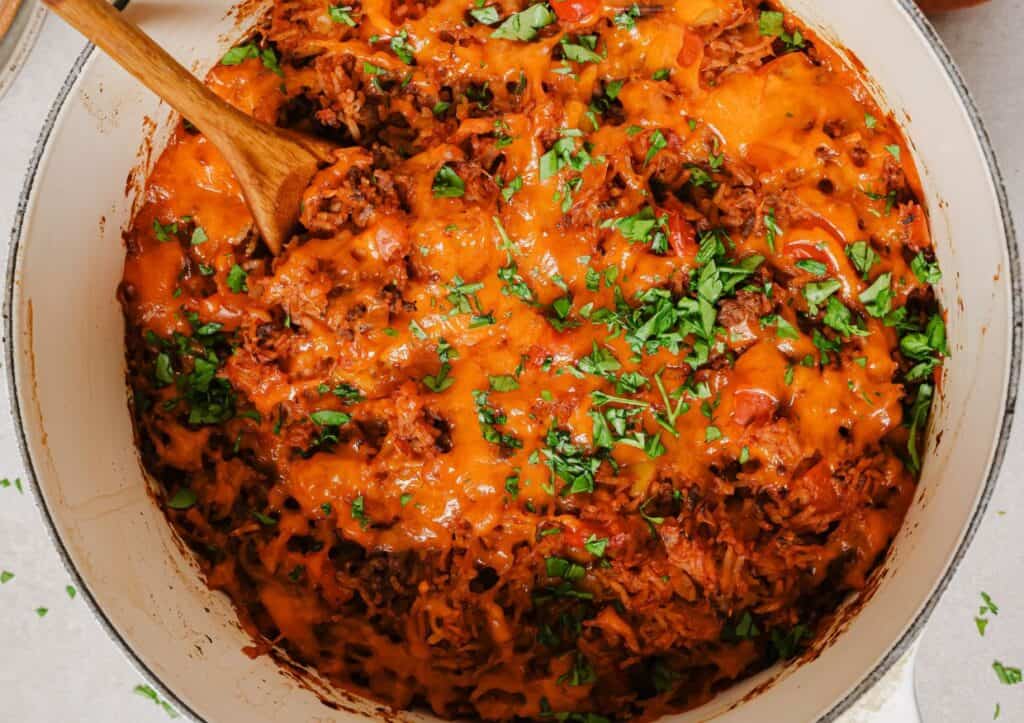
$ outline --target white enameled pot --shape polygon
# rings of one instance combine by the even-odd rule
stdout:
[[[282,673],[270,657],[248,658],[242,648],[252,642],[239,628],[227,599],[206,589],[191,558],[175,538],[150,494],[136,453],[126,401],[122,314],[114,295],[124,263],[121,231],[129,221],[138,180],[156,157],[173,119],[165,106],[101,54],[88,50],[77,61],[42,131],[15,222],[7,287],[8,373],[25,462],[55,542],[93,610],[114,639],[167,698],[196,719],[212,721],[346,721],[379,714],[379,705],[333,694],[341,709],[324,706],[313,678],[301,683]],[[904,125],[922,176],[943,278],[940,295],[946,309],[952,350],[932,419],[922,480],[914,504],[868,599],[812,660],[767,672],[736,686],[702,708],[674,718],[677,723],[832,720],[866,690],[910,644],[942,592],[976,526],[996,478],[1010,426],[1019,365],[1021,316],[1017,253],[1005,197],[985,132],[955,68],[929,25],[909,0],[790,0],[790,9],[853,53],[864,66],[882,100]],[[126,11],[174,54],[202,73],[243,33],[226,0],[135,0]],[[423,713],[404,713],[401,720],[428,720]]]

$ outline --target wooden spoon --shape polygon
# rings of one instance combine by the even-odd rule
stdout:
[[[239,183],[259,231],[273,254],[279,253],[298,220],[302,195],[320,166],[332,159],[333,146],[325,141],[258,122],[221,99],[177,62],[138,27],[128,22],[105,0],[42,0],[45,5],[101,48],[115,61],[196,126],[214,145],[224,157]]]

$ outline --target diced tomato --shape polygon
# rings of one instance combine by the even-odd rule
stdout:
[[[689,67],[698,61],[703,54],[704,46],[704,41],[700,36],[694,33],[684,30],[682,47],[677,56],[677,62],[684,67]]]
[[[932,243],[926,217],[923,209],[916,204],[908,203],[899,207],[900,222],[906,234],[905,244],[913,251],[920,251],[931,247]]]
[[[734,406],[733,417],[736,423],[742,426],[746,426],[753,423],[763,423],[769,421],[778,403],[776,399],[766,391],[755,388],[738,389],[734,393]]]
[[[552,7],[559,20],[567,22],[580,22],[594,13],[598,9],[599,5],[598,0],[553,0]]]
[[[827,250],[822,248],[815,242],[798,239],[789,242],[784,246],[784,251],[796,260],[808,259],[818,261],[825,264],[834,271],[836,270],[836,265],[832,256]]]
[[[663,212],[668,216],[669,243],[675,254],[681,257],[685,257],[696,252],[697,248],[696,239],[696,232],[694,228],[683,216],[679,211],[671,208],[664,208]]]

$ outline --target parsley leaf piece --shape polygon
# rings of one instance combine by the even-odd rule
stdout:
[[[650,206],[646,206],[634,215],[621,218],[615,221],[608,220],[601,225],[614,225],[629,243],[644,243],[649,245],[655,254],[665,254],[668,250],[667,215],[656,216],[654,209]]]
[[[328,17],[334,22],[347,25],[350,27],[356,27],[357,24],[351,15],[353,8],[347,5],[340,5],[338,6],[328,5]]]
[[[863,278],[867,278],[868,273],[874,264],[878,262],[880,258],[867,241],[861,240],[849,245],[844,249],[846,254],[856,269],[862,274]]]
[[[586,569],[582,566],[576,563],[561,557],[552,556],[545,559],[545,568],[546,574],[550,577],[561,578],[568,581],[577,581],[583,578],[586,574]]]
[[[365,501],[363,495],[360,495],[351,502],[350,513],[352,519],[357,521],[362,529],[366,529],[370,524],[370,520],[366,514],[365,509]]]
[[[784,632],[778,628],[773,629],[771,633],[771,638],[772,644],[780,659],[789,659],[795,656],[799,649],[801,641],[804,637],[808,636],[810,632],[805,625],[799,624],[788,631]]]
[[[826,325],[835,330],[845,338],[852,336],[867,336],[868,332],[854,324],[852,312],[835,296],[830,296],[827,301],[826,309],[823,321]]]
[[[253,43],[248,43],[229,49],[221,59],[221,64],[228,66],[238,65],[250,58],[255,58],[259,57],[259,48]]]
[[[776,11],[761,11],[759,19],[759,30],[761,35],[777,37],[784,43],[786,51],[802,49],[805,45],[805,40],[799,30],[789,33],[784,30],[784,13]]]
[[[1008,667],[997,660],[993,662],[992,666],[1000,683],[1007,685],[1015,685],[1021,683],[1024,677],[1020,668],[1014,667]]]
[[[9,571],[5,570],[0,573],[0,584],[5,584],[11,580],[14,579],[15,575]]]
[[[229,271],[226,280],[228,286],[231,291],[235,293],[244,293],[248,291],[247,280],[247,272],[240,266],[236,262]]]
[[[402,62],[408,65],[414,65],[415,59],[412,48],[408,42],[408,32],[403,29],[390,39],[389,45],[391,49]]]
[[[333,410],[320,410],[310,414],[310,419],[316,424],[320,426],[340,426],[348,423],[351,419],[351,415],[344,412]]]
[[[515,193],[522,189],[523,185],[523,178],[518,174],[501,189],[501,193],[503,200],[508,204]]]
[[[807,272],[815,276],[823,276],[827,273],[828,267],[823,263],[819,261],[811,259],[801,259],[794,264],[802,270]]]
[[[877,318],[884,317],[891,309],[894,294],[891,288],[891,273],[887,272],[882,274],[865,290],[858,297],[869,314]]]
[[[197,226],[194,230],[190,242],[193,247],[204,243],[209,239],[205,231],[202,227]]]
[[[935,284],[942,280],[942,274],[937,263],[928,261],[921,251],[912,260],[910,265],[913,272],[922,284]]]
[[[659,151],[667,146],[667,142],[664,136],[660,130],[655,130],[649,138],[649,146],[643,164],[646,167]]]
[[[759,31],[762,36],[768,36],[779,37],[784,31],[784,13],[776,11],[761,11],[759,18]]]
[[[161,224],[158,219],[153,219],[153,227],[155,235],[158,241],[162,243],[170,241],[172,237],[178,233],[178,224],[175,222],[165,225]]]
[[[552,475],[552,482],[556,476],[567,484],[561,491],[561,495],[593,492],[595,488],[595,474],[601,463],[601,459],[587,454],[573,443],[572,436],[568,430],[551,426],[545,437],[545,446],[542,451]]]
[[[184,510],[193,507],[197,501],[197,496],[195,492],[188,488],[180,488],[168,501],[166,506],[176,510]]]
[[[527,42],[536,38],[538,30],[555,22],[557,18],[545,3],[537,3],[525,9],[506,18],[489,37],[493,38]]]
[[[465,183],[458,175],[454,169],[446,164],[439,168],[434,178],[432,185],[432,192],[435,198],[453,198],[462,197],[465,192]]]
[[[571,41],[569,36],[563,36],[560,41],[560,45],[563,57],[567,60],[579,63],[600,63],[605,57],[596,52],[596,44],[597,36],[593,35],[585,35],[577,37],[576,42]]]
[[[641,18],[641,12],[638,5],[635,3],[628,8],[617,13],[614,17],[614,22],[616,26],[627,30],[635,28],[637,19]]]
[[[774,209],[768,209],[764,216],[764,223],[766,231],[766,238],[770,251],[775,252],[777,239],[782,236],[782,231],[776,220]]]
[[[442,392],[454,384],[455,379],[450,376],[451,366],[448,362],[443,362],[437,375],[427,375],[422,378],[423,383],[427,388],[436,393]]]
[[[911,408],[909,416],[910,422],[910,431],[907,444],[911,471],[920,472],[919,437],[924,431],[933,398],[933,388],[931,384],[921,384],[918,389],[917,396]]]
[[[478,8],[474,8],[469,11],[470,16],[479,23],[488,26],[493,25],[500,20],[499,12],[497,6],[489,5]]]
[[[826,279],[828,280],[817,282],[811,282],[805,285],[803,289],[803,294],[808,304],[810,314],[815,316],[818,312],[818,306],[824,302],[841,288],[840,281],[833,279]]]
[[[597,538],[595,534],[591,534],[584,544],[586,550],[596,557],[602,558],[604,555],[609,542],[608,538]]]
[[[520,386],[518,381],[514,375],[496,375],[494,376],[489,376],[489,383],[492,390],[498,392],[505,392],[517,390]]]

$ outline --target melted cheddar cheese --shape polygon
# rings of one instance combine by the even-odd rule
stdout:
[[[256,36],[229,53],[206,81],[220,96],[259,119],[329,138],[339,150],[306,191],[297,232],[276,259],[262,246],[235,180],[215,148],[187,122],[179,127],[149,177],[144,203],[130,228],[121,289],[138,442],[147,467],[163,483],[168,517],[195,550],[212,586],[230,595],[251,632],[342,685],[400,707],[423,705],[444,716],[588,721],[650,717],[700,704],[726,684],[800,651],[841,598],[862,588],[897,531],[913,495],[920,440],[946,344],[931,285],[939,278],[910,153],[893,121],[881,113],[851,67],[792,18],[752,0],[666,0],[654,6],[563,0],[530,5],[519,0],[362,1],[278,0]]]

